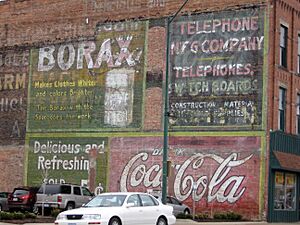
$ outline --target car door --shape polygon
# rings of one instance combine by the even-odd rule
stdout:
[[[75,206],[76,208],[82,206],[83,202],[81,193],[81,188],[77,186],[73,186],[73,192],[75,200]]]
[[[82,191],[82,200],[83,204],[85,204],[90,201],[93,197],[93,194],[85,187],[81,187]]]
[[[159,205],[157,201],[154,198],[147,194],[139,194],[139,195],[141,199],[143,210],[143,215],[144,221],[143,219],[143,224],[156,224],[158,218],[161,212],[158,206]]]
[[[170,202],[170,204],[173,208],[174,214],[177,215],[180,213],[183,213],[184,209],[184,208],[181,203],[182,202],[180,202],[176,199],[172,197],[167,197],[168,200],[166,201]]]
[[[127,225],[144,225],[143,220],[144,215],[143,213],[143,209],[139,196],[136,194],[131,194],[124,203],[123,222],[122,224]],[[130,204],[132,205],[129,207],[126,206]]]

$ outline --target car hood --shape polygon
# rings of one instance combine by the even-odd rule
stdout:
[[[118,210],[119,210],[123,207],[83,207],[75,209],[65,211],[61,213],[63,215],[78,214],[97,214],[101,213],[110,212]]]

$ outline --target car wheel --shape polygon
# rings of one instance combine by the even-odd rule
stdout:
[[[184,213],[186,215],[190,214],[190,212],[187,208],[186,210],[185,208]]]
[[[116,217],[112,218],[109,222],[109,225],[121,225],[121,221],[117,218]]]
[[[158,219],[158,220],[156,225],[167,225],[168,224],[165,218],[161,217]]]
[[[75,208],[75,207],[74,203],[69,202],[66,207],[66,210],[70,210]]]

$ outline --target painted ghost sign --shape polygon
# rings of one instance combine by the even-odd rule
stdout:
[[[171,42],[170,61],[171,67],[170,98],[170,110],[175,118],[171,121],[173,126],[188,126],[199,129],[207,128],[230,127],[236,129],[244,127],[259,128],[262,122],[261,114],[262,108],[263,72],[264,32],[264,11],[257,8],[227,11],[202,14],[184,17],[180,17],[171,27]]]
[[[197,204],[197,210],[206,210],[212,205],[216,210],[226,207],[237,207],[243,204],[248,204],[253,206],[253,215],[258,213],[259,180],[260,156],[260,138],[256,137],[171,137],[170,142],[170,154],[169,158],[172,162],[174,175],[169,177],[169,193],[175,196],[182,201],[191,202],[193,197]],[[146,138],[114,138],[111,142],[111,161],[113,165],[111,177],[115,177],[110,181],[110,190],[115,191],[134,191],[161,190],[162,170],[162,155],[161,138],[148,137]],[[192,194],[193,183],[196,187],[196,191],[195,195]],[[115,179],[119,176],[119,180]]]
[[[32,72],[30,82],[29,121],[28,128],[35,131],[42,130],[54,131],[65,130],[96,130],[118,128],[139,128],[141,124],[142,100],[144,73],[144,49],[146,22],[130,22],[132,23],[107,24],[98,26],[96,40],[88,40],[45,46],[32,51]]]
[[[89,137],[78,139],[78,137],[35,137],[29,137],[29,147],[27,150],[28,163],[27,176],[27,184],[32,185],[40,185],[45,179],[50,183],[66,183],[87,184],[94,183],[93,184],[101,182],[105,184],[106,180],[107,156],[107,138],[93,138]],[[92,172],[94,176],[90,176]],[[73,175],[75,171],[76,176]]]
[[[5,144],[10,144],[15,143],[20,144],[24,144],[26,127],[26,119],[27,97],[28,74],[29,68],[29,51],[25,49],[17,49],[13,51],[11,50],[0,52],[0,115],[1,113],[0,143]]]

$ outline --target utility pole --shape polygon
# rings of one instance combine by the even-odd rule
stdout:
[[[163,143],[163,161],[162,182],[162,200],[163,204],[166,204],[167,188],[167,171],[168,151],[168,134],[169,116],[170,116],[169,109],[169,97],[168,93],[169,89],[169,58],[170,30],[170,26],[173,21],[187,3],[190,0],[186,0],[183,4],[177,11],[173,16],[167,18],[166,37],[166,42],[167,46],[166,51],[166,68],[165,85],[164,106],[164,131],[163,136],[164,134]]]

